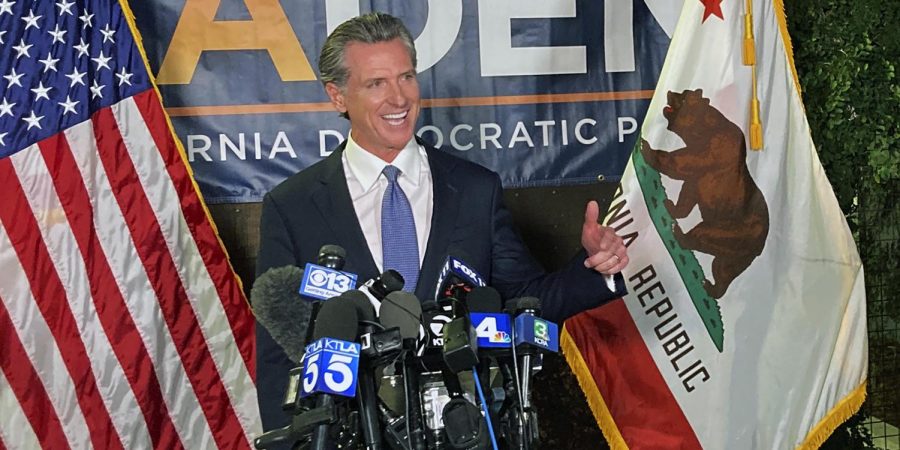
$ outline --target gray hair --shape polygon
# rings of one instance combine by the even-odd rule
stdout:
[[[320,80],[323,84],[334,83],[340,88],[344,88],[349,77],[349,70],[346,66],[344,61],[346,46],[351,43],[356,42],[371,44],[390,41],[398,38],[406,45],[413,67],[417,65],[416,51],[413,39],[409,31],[398,18],[382,12],[371,12],[348,20],[339,25],[327,38],[319,56],[318,66],[320,74]]]

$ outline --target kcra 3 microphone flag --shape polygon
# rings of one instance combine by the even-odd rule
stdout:
[[[816,154],[803,107],[781,0],[686,1],[638,141],[605,221],[625,239],[631,261],[623,272],[629,293],[625,298],[567,320],[562,345],[612,448],[722,449],[816,448],[864,401],[867,370],[867,338],[863,268],[853,238]]]

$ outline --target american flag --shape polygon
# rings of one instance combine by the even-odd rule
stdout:
[[[0,448],[246,448],[260,429],[254,377],[253,321],[246,301],[172,133],[133,31],[134,27],[127,5],[111,0],[0,0],[0,184],[0,412]]]

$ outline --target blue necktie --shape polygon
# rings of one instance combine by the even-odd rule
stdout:
[[[397,181],[400,171],[396,166],[387,165],[382,171],[389,182],[382,201],[381,231],[382,235],[383,265],[384,270],[393,269],[399,272],[405,280],[404,291],[413,292],[416,286],[419,272],[419,255],[414,216],[408,199]]]

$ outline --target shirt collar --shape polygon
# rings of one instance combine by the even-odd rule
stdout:
[[[347,143],[344,150],[348,166],[365,191],[369,191],[375,184],[387,163],[359,146],[348,133]],[[401,177],[405,178],[414,186],[418,186],[420,179],[421,163],[422,157],[418,143],[412,138],[390,165],[397,167],[402,173]]]

